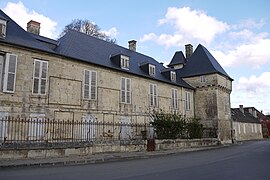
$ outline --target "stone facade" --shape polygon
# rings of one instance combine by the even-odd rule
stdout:
[[[154,109],[163,109],[164,111],[177,112],[185,115],[189,118],[194,117],[194,113],[193,90],[178,86],[158,81],[148,78],[144,78],[130,74],[82,62],[76,60],[29,49],[3,44],[0,44],[0,48],[1,52],[9,52],[18,55],[15,89],[15,93],[8,93],[0,92],[1,100],[0,112],[4,115],[15,117],[31,117],[31,114],[44,116],[51,119],[60,119],[77,120],[82,118],[85,113],[97,115],[97,120],[100,120],[104,113],[109,114],[116,114],[124,116],[144,115]],[[46,95],[37,95],[33,94],[33,84],[34,60],[40,60],[48,62],[48,74],[46,86]],[[82,97],[84,72],[85,69],[97,72],[97,96],[96,100],[86,100]],[[120,103],[121,77],[128,78],[131,80],[131,104]],[[157,95],[158,107],[152,107],[149,104],[149,84],[157,84]],[[186,90],[191,93],[191,109],[187,111],[184,109],[185,95]],[[172,109],[172,98],[171,89],[176,89],[178,98],[178,109]],[[113,121],[109,119],[107,121]]]
[[[237,141],[250,140],[262,139],[263,138],[262,133],[262,128],[261,124],[253,123],[235,122],[233,122],[233,127],[235,135],[235,138]]]
[[[201,120],[205,127],[212,127],[218,129],[218,134],[221,141],[229,142],[231,139],[231,130],[232,128],[230,106],[231,108],[230,99],[230,95],[232,88],[232,81],[229,79],[219,74],[215,73],[216,74],[209,74],[201,76],[197,76],[188,78],[184,78],[184,80],[194,87],[196,88],[194,95],[195,100],[196,98],[195,108],[196,112],[195,117]]]

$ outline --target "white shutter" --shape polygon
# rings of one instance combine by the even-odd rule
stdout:
[[[91,94],[91,99],[94,100],[96,99],[97,87],[97,72],[93,71],[91,71],[91,80],[90,78],[91,82],[91,90],[90,88]]]
[[[125,78],[121,78],[121,102],[124,102],[122,103],[126,102],[125,95],[125,85],[126,87],[125,82]]]
[[[130,85],[130,79],[126,79],[126,103],[131,103],[131,95],[130,88],[131,90]]]
[[[83,90],[84,97],[85,99],[89,99],[89,88],[90,86],[89,82],[90,76],[90,72],[87,70],[85,70],[84,73],[84,92]]]
[[[17,66],[17,55],[13,54],[6,53],[6,59],[5,72],[4,76],[3,91],[6,92],[14,93],[15,91],[16,74]]]

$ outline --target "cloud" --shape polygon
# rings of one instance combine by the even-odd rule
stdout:
[[[104,33],[108,36],[112,38],[116,38],[116,37],[119,33],[117,30],[117,28],[113,27],[108,30],[101,31]]]
[[[232,103],[232,107],[236,107],[241,104],[247,107],[248,106],[254,107],[258,109],[258,110],[262,110],[266,113],[270,113],[270,103],[267,97],[269,97],[270,87],[270,80],[269,82],[270,76],[270,72],[264,72],[258,76],[252,75],[249,77],[245,77],[243,76],[239,78],[239,80],[234,83],[232,94],[232,99],[233,99]]]
[[[57,36],[55,32],[56,30],[57,22],[54,21],[44,15],[37,13],[36,11],[27,9],[21,1],[20,1],[17,3],[8,2],[6,6],[3,10],[6,14],[7,14],[18,24],[23,28],[26,29],[26,26],[29,21],[32,20],[36,21],[41,23],[40,35],[50,38],[56,38]]]
[[[237,85],[237,89],[239,90],[243,90],[249,92],[261,93],[270,90],[270,72],[265,72],[260,75],[261,76],[256,77],[255,75],[252,75],[248,78],[244,77],[240,77]]]
[[[216,59],[217,59],[222,66],[226,67],[230,67],[235,66],[233,67],[239,66],[243,66],[255,68],[259,68],[264,65],[270,61],[270,53],[269,49],[270,45],[270,39],[264,38],[260,39],[260,38],[255,41],[246,44],[244,43],[234,47],[233,49],[225,51],[226,52],[219,50],[215,50],[211,51]]]
[[[142,42],[147,41],[154,41],[167,47],[176,46],[181,46],[184,44],[196,41],[196,42],[205,43],[209,44],[215,37],[215,36],[228,30],[229,30],[229,26],[225,23],[217,20],[216,18],[209,16],[204,12],[199,10],[192,10],[188,7],[179,8],[173,7],[169,7],[165,16],[165,18],[159,20],[159,26],[166,25],[170,25],[174,28],[175,32],[172,34],[165,34],[165,33],[158,35],[151,33],[145,35],[140,39]]]

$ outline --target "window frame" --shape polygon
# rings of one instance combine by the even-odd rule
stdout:
[[[153,77],[155,77],[156,73],[156,70],[155,65],[151,64],[149,64],[149,75]]]
[[[127,56],[121,55],[120,58],[120,65],[122,69],[124,69],[129,70],[129,57]]]
[[[34,59],[34,64],[33,75],[32,92],[33,95],[45,95],[47,94],[48,78],[48,72],[49,68],[48,63],[49,65],[48,61],[39,59]],[[40,63],[39,68],[39,76],[37,77],[35,77],[36,67],[36,63],[38,62]],[[43,64],[45,63],[46,65],[46,73],[45,77],[46,78],[42,77]],[[34,92],[35,84],[35,79],[38,79],[38,93]],[[42,80],[45,80],[45,89],[43,94],[41,91],[41,86]]]
[[[171,71],[170,73],[171,81],[175,82],[176,80],[176,72],[175,71]]]
[[[7,53],[2,57],[4,57],[3,66],[3,72],[2,77],[1,90],[2,92],[11,93],[15,93],[16,85],[17,68],[18,56],[15,54]],[[14,56],[15,58],[14,68],[14,72],[11,72],[10,69],[11,63],[10,65],[11,56]],[[9,78],[10,76],[14,76],[12,86],[12,90],[9,90],[8,84],[10,79]]]
[[[205,75],[201,75],[200,77],[200,81],[201,83],[205,83],[206,82],[206,78]]]
[[[158,107],[157,91],[157,84],[150,84],[149,87],[149,91],[150,101],[149,103],[151,107]]]
[[[0,38],[5,38],[6,37],[6,33],[7,21],[2,19],[0,19]]]
[[[186,111],[190,111],[191,109],[191,92],[187,91],[185,91],[185,109]]]
[[[121,77],[120,84],[120,102],[126,104],[131,104],[132,99],[131,94],[131,79],[129,78]]]
[[[86,69],[84,69],[83,84],[83,99],[90,100],[97,100],[97,81],[98,77],[96,76],[98,76],[97,71]],[[88,78],[88,82],[86,84],[86,73],[87,71],[89,76]],[[88,86],[88,95],[85,90],[86,86]],[[93,75],[95,74],[95,79],[93,79]],[[94,89],[94,94],[93,92]],[[86,96],[87,94],[87,98]]]
[[[177,89],[173,88],[171,90],[172,106],[173,109],[178,109],[178,93]]]

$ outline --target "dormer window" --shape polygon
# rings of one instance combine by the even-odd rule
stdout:
[[[128,71],[129,67],[129,57],[121,55],[121,68],[123,69],[127,69]]]
[[[155,65],[149,64],[149,75],[151,76],[155,76]]]
[[[171,81],[176,81],[176,72],[175,71],[171,71],[170,73],[171,77]]]
[[[6,20],[0,19],[0,38],[5,38],[6,34]]]

